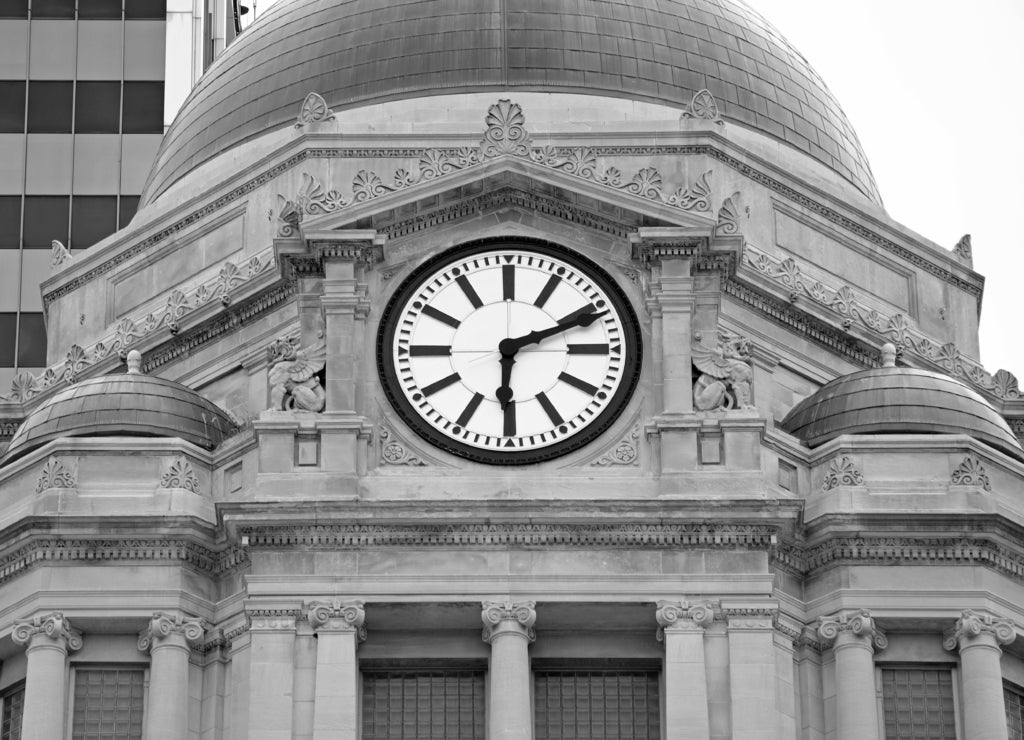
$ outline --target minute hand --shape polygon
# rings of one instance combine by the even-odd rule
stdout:
[[[607,309],[606,311],[585,313],[546,329],[532,331],[520,337],[502,340],[499,344],[499,350],[503,357],[513,355],[524,347],[541,341],[547,338],[576,327],[587,327],[600,317],[608,313]]]

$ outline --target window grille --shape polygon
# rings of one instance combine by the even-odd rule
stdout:
[[[75,673],[72,726],[72,740],[142,740],[143,715],[144,671],[140,669],[77,669]]]
[[[952,676],[950,669],[882,669],[883,707],[886,740],[956,740]]]
[[[660,736],[660,700],[658,673],[651,671],[539,671],[535,673],[535,740],[658,740]]]
[[[2,714],[0,714],[0,740],[20,740],[25,694],[24,686],[23,686],[0,697],[0,703],[2,703]]]
[[[1023,690],[1017,687],[1004,686],[1004,697],[1009,740],[1024,740],[1024,697]]]
[[[362,717],[362,740],[483,740],[485,733],[485,688],[483,672],[470,670],[440,671],[387,671],[363,673]]]

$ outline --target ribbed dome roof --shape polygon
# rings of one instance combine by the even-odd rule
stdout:
[[[1002,416],[978,394],[961,382],[948,376],[924,370],[901,367],[883,367],[858,372],[833,380],[797,405],[781,423],[781,428],[800,438],[813,448],[844,434],[924,433],[969,435],[1017,459],[1024,459],[1024,451]]]
[[[433,94],[515,90],[605,95],[682,107],[703,87],[718,100],[722,117],[785,142],[828,167],[875,202],[881,202],[866,158],[851,126],[837,102],[805,59],[762,17],[736,0],[355,0],[290,0],[276,3],[213,64],[186,101],[164,139],[141,201],[147,204],[186,173],[229,147],[293,122],[306,94],[318,91],[335,110]]]
[[[15,434],[1,462],[7,463],[55,439],[62,437],[106,436],[178,437],[207,449],[213,449],[238,428],[224,411],[198,393],[181,384],[158,377],[130,373],[86,379],[59,393],[30,413]]]

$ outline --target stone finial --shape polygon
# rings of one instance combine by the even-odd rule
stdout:
[[[146,628],[139,634],[137,646],[140,651],[146,652],[161,647],[166,644],[183,647],[198,644],[205,632],[204,620],[197,618],[190,618],[183,615],[164,612],[155,612]]]
[[[137,350],[132,349],[128,352],[126,360],[127,366],[127,374],[137,375],[142,374],[141,368],[142,364],[142,354]]]
[[[56,268],[66,263],[71,262],[73,258],[68,248],[60,240],[51,240],[51,267]]]
[[[329,602],[321,601],[310,602],[305,605],[305,616],[316,632],[355,632],[359,640],[366,640],[365,615],[364,602],[357,600],[342,601],[337,598]]]
[[[483,602],[481,617],[484,624],[483,640],[489,643],[498,635],[505,632],[513,632],[526,636],[531,643],[535,638],[534,626],[536,619],[535,602],[531,601],[517,602],[489,602]]]
[[[1015,627],[1011,620],[973,611],[969,609],[963,611],[961,615],[957,620],[952,630],[947,633],[944,640],[944,646],[947,650],[964,649],[979,641],[993,640],[996,645],[1007,645],[1013,642],[1016,637]]]
[[[851,613],[841,613],[831,616],[819,617],[818,635],[826,642],[831,642],[839,639],[844,636],[855,638],[861,638],[870,647],[881,650],[888,646],[888,642],[886,636],[875,624],[868,610],[861,610]]]
[[[882,367],[895,367],[897,352],[895,345],[887,342],[883,344],[880,351]]]
[[[60,611],[44,615],[37,615],[28,619],[16,620],[12,634],[12,638],[15,643],[31,648],[41,643],[51,645],[67,651],[72,651],[80,649],[82,645],[82,634],[73,629],[68,619]]]
[[[971,238],[971,234],[965,234],[957,243],[953,249],[954,255],[961,261],[965,263],[969,266],[973,266],[973,258]]]

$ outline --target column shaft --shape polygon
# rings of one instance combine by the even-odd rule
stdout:
[[[878,740],[879,736],[876,692],[875,687],[873,649],[869,639],[844,632],[837,637],[834,649],[835,655],[837,694],[836,705],[838,740]]]
[[[68,669],[66,660],[69,650],[78,650],[82,644],[81,635],[72,629],[67,619],[60,613],[54,613],[44,616],[37,616],[30,619],[16,621],[12,636],[14,643],[27,646],[25,699],[20,737],[24,740],[52,740],[65,737],[68,685]]]
[[[706,740],[710,735],[710,730],[704,646],[704,631],[703,627],[683,628],[666,628],[664,633],[665,651],[665,664],[666,726],[664,736],[667,740]]]
[[[355,740],[359,737],[358,718],[359,673],[356,655],[358,634],[354,631],[344,632],[321,632],[318,636],[315,690],[314,740]]]
[[[489,678],[488,740],[531,740],[533,736],[533,724],[531,707],[529,643],[534,639],[533,626],[536,616],[533,602],[509,603],[485,602],[482,614],[485,630],[484,638],[491,646]]]
[[[772,622],[770,618],[729,618],[728,636],[730,660],[729,678],[732,713],[732,740],[775,740],[778,715],[776,705],[776,671]]]
[[[983,634],[972,639],[970,645],[962,643],[960,653],[965,740],[1008,740],[1000,661],[1001,651],[993,636]]]
[[[248,740],[292,740],[292,694],[294,658],[293,654],[295,638],[294,618],[253,618],[250,633]]]
[[[188,713],[189,699],[188,695],[189,647],[182,636],[179,640],[166,639],[151,649],[149,701],[146,709],[145,722],[147,740],[179,740],[188,736]]]

